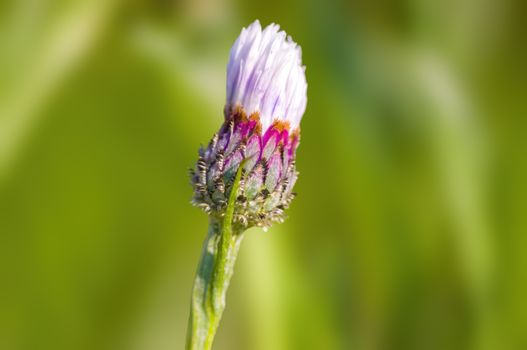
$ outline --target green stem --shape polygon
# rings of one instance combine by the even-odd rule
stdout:
[[[214,337],[220,321],[225,305],[225,297],[234,269],[235,263],[243,236],[243,232],[234,232],[232,225],[235,204],[241,176],[241,166],[234,181],[224,217],[221,219],[210,217],[209,231],[204,243],[201,257],[193,288],[186,346],[186,350],[207,350],[211,349]]]

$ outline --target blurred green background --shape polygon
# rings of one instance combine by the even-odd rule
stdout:
[[[301,174],[288,220],[265,233],[255,228],[246,233],[215,349],[293,350],[299,349],[527,349],[527,163],[525,2],[486,0],[323,1],[275,0],[250,3],[224,0],[144,1],[103,0],[81,1],[9,0],[0,2],[0,350],[76,349],[143,350],[183,349],[191,287],[207,225],[206,215],[191,206],[187,169],[195,162],[199,143],[206,143],[222,122],[226,66],[229,50],[242,28],[258,17],[264,25],[277,21],[301,46],[307,70],[309,103],[302,125],[302,140],[297,162]]]

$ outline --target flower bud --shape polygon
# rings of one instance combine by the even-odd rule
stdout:
[[[298,175],[295,166],[295,157],[300,135],[299,125],[307,103],[305,69],[301,63],[301,48],[274,23],[262,30],[259,22],[255,21],[247,29],[243,29],[231,50],[227,71],[227,96],[224,112],[225,122],[206,148],[201,148],[196,166],[191,172],[191,179],[194,189],[193,203],[211,215],[220,218],[224,215],[236,174],[241,167],[242,175],[234,209],[233,225],[242,230],[252,226],[269,227],[274,221],[283,222],[284,212],[295,195],[292,191]]]

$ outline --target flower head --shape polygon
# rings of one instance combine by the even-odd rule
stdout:
[[[274,221],[282,221],[285,210],[294,196],[292,189],[297,177],[295,165],[295,156],[300,134],[299,125],[307,104],[305,69],[301,61],[301,48],[283,31],[279,31],[279,25],[272,24],[262,30],[259,22],[255,21],[248,28],[243,30],[231,49],[227,72],[227,94],[224,112],[225,120],[219,131],[212,139],[207,148],[200,149],[200,157],[191,174],[194,191],[193,203],[212,215],[222,218],[233,184],[235,175],[242,166],[242,178],[234,212],[234,223],[242,229],[253,226],[269,227]]]

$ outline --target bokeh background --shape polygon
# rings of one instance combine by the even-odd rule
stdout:
[[[275,0],[252,2],[221,0],[144,1],[104,0],[80,1],[9,0],[0,2],[0,350],[120,350],[183,349],[192,281],[207,228],[206,215],[191,206],[187,169],[194,164],[199,143],[206,143],[222,122],[227,53],[242,27],[259,18],[264,25],[277,21],[302,47],[307,71],[309,103],[302,125],[302,140],[297,163],[301,174],[287,222],[266,232],[252,228],[244,240],[215,349],[291,350],[296,349],[527,349],[527,127],[525,2],[486,0],[321,1]]]

